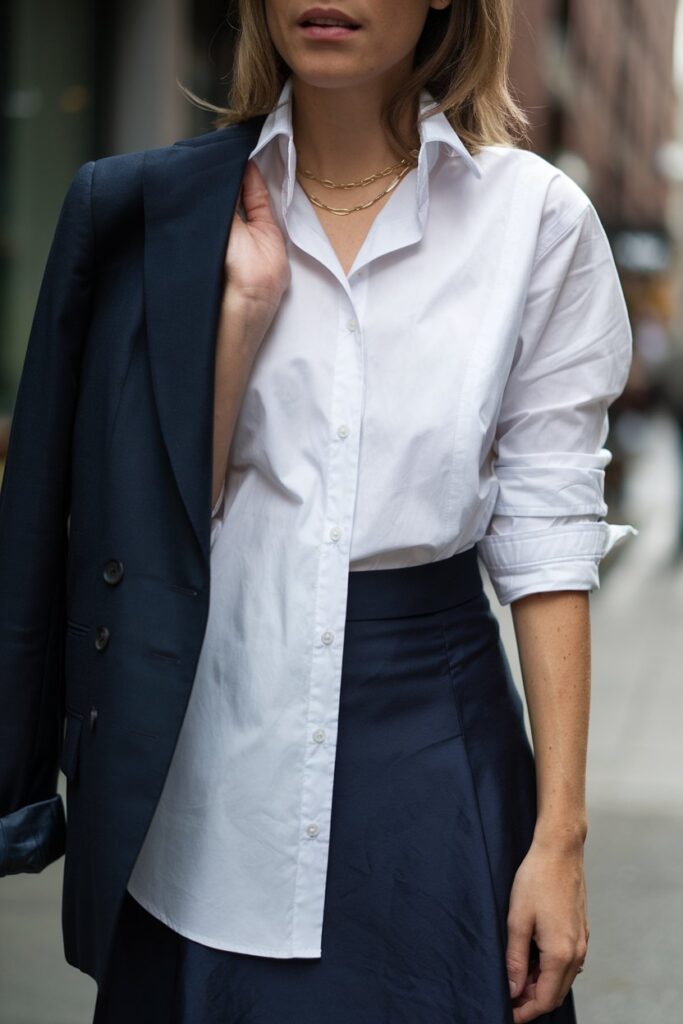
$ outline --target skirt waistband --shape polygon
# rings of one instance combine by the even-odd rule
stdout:
[[[458,605],[475,597],[484,589],[479,567],[476,546],[443,559],[411,566],[370,570],[352,570],[348,575],[347,620],[399,617],[430,613]]]

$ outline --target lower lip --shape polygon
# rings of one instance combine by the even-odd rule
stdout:
[[[300,26],[302,33],[309,38],[319,40],[335,40],[345,38],[353,35],[357,33],[359,29],[346,28],[341,26],[331,26],[313,25],[311,26]]]

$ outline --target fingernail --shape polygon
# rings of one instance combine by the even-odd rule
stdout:
[[[511,996],[515,996],[517,993],[517,984],[514,980],[510,979],[509,978],[509,982],[510,992]]]

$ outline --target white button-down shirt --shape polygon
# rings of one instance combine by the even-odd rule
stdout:
[[[600,558],[634,528],[606,524],[603,494],[608,406],[624,387],[630,362],[631,335],[623,296],[606,235],[586,194],[558,168],[529,151],[490,145],[472,158],[442,112],[421,123],[419,160],[380,209],[347,276],[295,174],[290,77],[251,154],[268,182],[273,210],[287,243],[292,279],[253,365],[234,434],[226,487],[214,511],[209,618],[188,709],[159,804],[132,874],[128,889],[150,912],[184,935],[213,947],[274,957],[319,957],[321,940],[349,571],[406,566],[442,559],[477,544],[501,603],[535,591],[595,588]],[[434,101],[425,89],[420,110]]]

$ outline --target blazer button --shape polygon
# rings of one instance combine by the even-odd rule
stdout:
[[[124,571],[123,563],[118,559],[109,559],[105,564],[103,575],[105,581],[111,585],[117,585],[123,577]]]
[[[91,731],[93,731],[98,714],[96,707],[91,707],[89,714],[89,726]]]
[[[96,649],[101,651],[105,649],[109,641],[110,635],[109,629],[105,625],[100,625],[96,627],[95,643]]]

